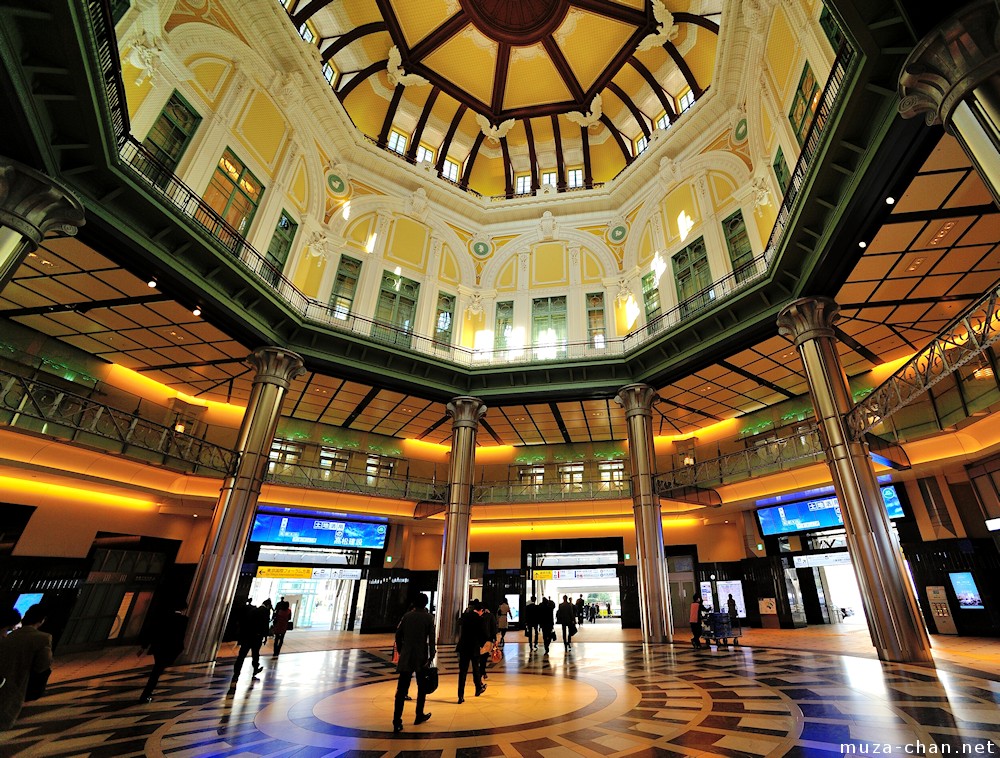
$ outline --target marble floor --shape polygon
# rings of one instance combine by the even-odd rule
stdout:
[[[403,733],[392,733],[392,698],[395,682],[389,635],[313,634],[290,634],[281,657],[262,654],[263,673],[252,679],[249,660],[235,690],[230,690],[231,658],[221,657],[217,663],[174,667],[163,676],[154,703],[136,703],[148,669],[132,647],[58,660],[46,697],[26,705],[15,728],[0,734],[0,756],[211,756],[305,758],[324,756],[538,756],[703,756],[976,755],[1000,755],[1000,640],[935,639],[936,668],[882,663],[872,657],[864,629],[748,630],[742,645],[697,651],[682,644],[643,646],[627,631],[585,626],[570,652],[557,642],[548,656],[529,650],[522,636],[510,635],[504,661],[490,671],[485,694],[475,698],[470,680],[463,705],[457,703],[457,659],[451,650],[440,651],[440,688],[428,698],[429,722],[414,726],[414,703],[406,703]]]

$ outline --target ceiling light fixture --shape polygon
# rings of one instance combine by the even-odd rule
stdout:
[[[147,283],[147,287],[155,289],[158,286],[155,278],[151,278]]]
[[[891,196],[890,196],[885,199],[886,204],[892,206],[895,202],[895,198]]]
[[[957,223],[954,221],[948,221],[943,224],[929,242],[929,246],[936,246],[942,242],[942,241]]]
[[[199,317],[202,313],[202,311],[200,307],[196,306],[192,311],[192,313],[195,317]]]
[[[914,260],[906,269],[909,272],[913,272],[917,270],[924,262],[926,258],[920,257]]]
[[[867,247],[867,243],[864,241],[860,241],[858,244],[859,248],[864,249]]]

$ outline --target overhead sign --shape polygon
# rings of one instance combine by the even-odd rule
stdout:
[[[835,496],[822,499],[798,502],[758,509],[756,513],[764,536],[776,535],[844,526],[839,502]],[[893,520],[904,516],[898,494],[893,485],[880,488],[888,517]]]
[[[316,518],[288,516],[260,513],[256,513],[249,541],[278,544],[288,544],[304,546],[361,548],[380,549],[384,547],[387,529],[385,524]]]
[[[256,578],[285,579],[301,579],[324,580],[342,579],[349,580],[361,580],[362,570],[358,568],[295,567],[283,566],[258,566]]]
[[[845,551],[808,555],[799,555],[793,556],[794,568],[807,568],[834,565],[838,565],[851,564],[850,554]]]
[[[614,568],[595,568],[589,569],[534,570],[532,574],[532,578],[537,581],[581,579],[594,579],[617,578],[617,570]]]

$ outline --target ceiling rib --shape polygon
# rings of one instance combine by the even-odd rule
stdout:
[[[458,108],[453,118],[444,140],[439,148],[439,153],[436,165],[436,168],[439,174],[443,172],[444,164],[446,158],[456,131],[468,107],[464,103],[460,103]]]
[[[403,84],[398,84],[395,88],[388,108],[383,123],[381,130],[378,136],[377,143],[380,147],[385,147],[388,141],[389,135],[395,115],[397,109],[405,88]]]
[[[554,38],[550,35],[542,39],[543,46],[570,92],[575,102],[582,110],[585,106],[585,94],[573,71]]]
[[[642,131],[645,138],[649,139],[651,135],[650,129],[647,125],[647,119],[631,98],[614,82],[609,82],[606,88],[619,98],[630,112]]]
[[[780,394],[789,399],[795,399],[797,395],[788,391],[781,387],[765,380],[758,376],[724,360],[719,360],[718,365],[744,378],[755,382],[764,387]]]
[[[407,154],[408,159],[415,160],[417,149],[419,146],[422,135],[431,111],[441,90],[437,86],[433,86],[425,103],[422,112],[410,140],[410,145]]]
[[[646,66],[633,56],[628,59],[628,63],[642,76],[657,97],[662,107],[668,112],[672,110],[669,99],[659,83]]]
[[[676,65],[683,75],[696,100],[702,96],[703,92],[686,61],[673,44],[672,42],[668,41],[663,44],[663,47]]]
[[[531,177],[530,181],[531,185],[531,191],[534,192],[540,188],[539,176],[536,151],[530,117],[523,120],[527,140]]]
[[[491,108],[494,113],[498,113],[502,110],[509,69],[511,54],[511,46],[505,42],[500,42],[497,55],[491,101]]]
[[[602,114],[601,121],[609,130],[613,137],[616,141],[625,159],[626,165],[630,164],[634,158],[631,152],[627,146],[621,134],[610,118],[606,114]]]
[[[388,64],[388,58],[374,63],[365,68],[357,72],[348,72],[342,75],[342,81],[345,76],[351,75],[349,79],[343,83],[341,87],[336,93],[342,104],[350,94],[359,84],[370,76],[386,68]]]
[[[883,362],[881,358],[872,351],[860,343],[854,338],[836,326],[833,326],[834,332],[839,340],[849,347],[855,352],[869,362],[874,366],[878,366]]]
[[[593,188],[593,178],[589,138],[589,129],[585,126],[581,126],[581,138],[584,163],[584,179],[585,187],[589,188]]]
[[[101,301],[77,302],[20,308],[0,311],[0,317],[12,318],[75,311],[81,313],[93,310],[162,302],[173,299],[163,295],[147,295],[147,296],[115,298]]]
[[[557,166],[557,187],[560,192],[566,189],[566,169],[563,152],[561,133],[558,120],[556,116],[552,114],[551,121],[556,150]]]
[[[293,24],[297,29],[300,27],[316,13],[334,2],[336,0],[313,0],[313,2],[308,2],[296,13],[291,18]]]
[[[321,59],[323,64],[327,63],[342,50],[355,41],[370,34],[386,31],[387,27],[384,22],[373,22],[359,26],[340,36],[322,52]]]
[[[407,50],[404,38],[394,39],[402,52],[404,62],[413,62],[420,61],[461,31],[466,26],[470,23],[469,19],[463,12],[459,11],[423,38],[411,49]],[[384,0],[379,0],[380,6]]]
[[[686,12],[677,12],[673,14],[673,19],[675,23],[689,23],[700,26],[712,32],[718,36],[720,29],[718,24],[703,16]]]
[[[484,133],[480,131],[475,140],[467,161],[466,169],[463,175],[462,180],[460,185],[463,189],[468,187],[469,182],[475,161],[478,156],[480,148],[485,137]]]
[[[584,10],[634,26],[645,26],[650,20],[649,12],[627,7],[605,0],[570,0],[570,4],[575,7]]]

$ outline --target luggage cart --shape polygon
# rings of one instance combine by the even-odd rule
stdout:
[[[738,646],[741,633],[741,627],[737,618],[735,625],[728,612],[713,612],[706,615],[702,627],[702,637],[709,643],[714,643],[718,645],[731,645]]]

